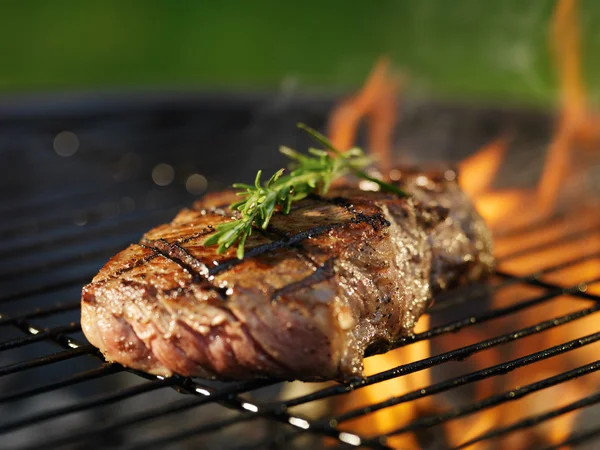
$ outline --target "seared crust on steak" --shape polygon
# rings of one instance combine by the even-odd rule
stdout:
[[[235,249],[218,256],[215,248],[201,245],[217,224],[229,221],[233,213],[225,207],[235,198],[232,192],[209,195],[189,209],[183,209],[170,224],[161,225],[145,234],[142,240],[114,256],[82,292],[82,326],[87,339],[104,353],[107,360],[155,374],[245,379],[260,377],[309,380],[344,379],[362,375],[362,361],[365,351],[383,351],[390,343],[412,332],[414,325],[438,291],[486,276],[493,267],[491,238],[487,228],[455,181],[444,180],[443,174],[406,171],[398,184],[413,195],[408,199],[381,192],[366,192],[347,185],[332,189],[326,197],[312,196],[293,205],[290,215],[275,213],[266,232],[256,230],[247,240],[244,260],[235,259]]]

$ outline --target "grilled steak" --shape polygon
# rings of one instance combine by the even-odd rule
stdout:
[[[290,215],[275,213],[266,232],[257,231],[247,240],[244,260],[235,259],[235,250],[219,256],[215,248],[201,245],[217,224],[230,220],[233,213],[225,207],[235,198],[232,192],[211,194],[188,209],[182,210],[172,222],[148,231],[141,240],[113,257],[82,292],[82,326],[87,339],[104,353],[107,360],[154,374],[246,379],[261,377],[308,380],[345,379],[361,375],[364,352],[384,351],[391,342],[411,333],[416,321],[439,291],[486,276],[493,265],[490,233],[456,182],[446,180],[442,174],[405,171],[397,183],[413,195],[403,199],[388,193],[363,191],[349,184],[334,188],[326,197],[313,196],[294,204]]]

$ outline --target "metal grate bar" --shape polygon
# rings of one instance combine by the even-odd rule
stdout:
[[[78,323],[73,323],[69,325],[47,329],[38,333],[39,334],[25,336],[0,343],[0,351],[4,351],[16,348],[38,342],[53,338],[60,334],[75,332],[81,330],[81,325]]]
[[[464,289],[464,292],[460,291],[443,294],[437,299],[435,304],[428,309],[428,313],[435,313],[480,297],[490,295],[503,289],[521,283],[526,283],[530,280],[536,280],[547,274],[568,268],[595,258],[600,257],[600,252],[596,251],[573,258],[553,266],[548,267],[533,274],[518,277],[508,274],[503,274],[504,280],[492,287],[485,284],[474,285]]]
[[[542,414],[531,416],[505,427],[498,428],[482,434],[470,440],[463,443],[454,449],[457,450],[464,448],[485,440],[489,440],[501,437],[513,432],[532,427],[539,424],[552,419],[579,409],[591,406],[600,402],[600,391],[590,396],[581,399],[559,408],[554,409]]]
[[[284,402],[288,408],[309,402],[345,393],[353,389],[367,386],[412,373],[450,361],[464,359],[476,353],[513,341],[545,331],[576,320],[594,313],[600,311],[600,304],[571,314],[561,316],[551,320],[544,321],[532,326],[511,332],[474,344],[403,365],[368,377],[353,384],[333,386]]]
[[[457,387],[475,382],[483,379],[505,374],[511,371],[560,354],[600,341],[600,332],[598,332],[555,346],[500,364],[441,382],[420,390],[411,392],[397,397],[392,397],[385,401],[349,411],[331,419],[339,423],[392,406],[409,401],[443,392]]]
[[[77,374],[68,379],[45,385],[5,396],[0,398],[0,404],[20,400],[34,396],[43,394],[66,387],[69,387],[79,383],[88,381],[124,371],[123,367],[117,364],[105,363],[101,367]]]
[[[487,322],[491,320],[513,314],[514,313],[538,305],[561,295],[579,296],[579,294],[585,294],[580,290],[584,287],[580,284],[568,288],[564,288],[556,286],[549,292],[540,296],[502,308],[495,309],[477,316],[472,316],[432,328],[424,332],[415,334],[411,337],[405,337],[392,347],[396,348],[410,343],[428,339],[452,332],[456,332],[466,327]],[[600,278],[587,281],[584,285],[600,282]],[[597,297],[588,294],[585,298],[597,299]]]
[[[72,225],[72,222],[74,214],[81,214],[87,217],[102,220],[106,203],[118,204],[121,196],[119,198],[97,204],[93,206],[89,206],[89,201],[86,208],[82,208],[72,207],[66,211],[62,208],[49,210],[45,215],[36,214],[35,218],[18,218],[9,222],[7,220],[0,228],[0,236],[11,236],[33,227],[46,230],[63,225]],[[137,205],[141,200],[141,196],[148,191],[137,189],[135,193],[128,191],[128,195]],[[119,189],[113,190],[113,195],[123,191],[119,186]],[[108,192],[102,197],[106,200],[107,195],[112,195]]]
[[[0,303],[6,303],[18,300],[32,296],[45,293],[59,291],[70,287],[76,284],[84,284],[89,281],[95,275],[90,272],[71,277],[52,283],[45,284],[40,286],[37,286],[14,293],[2,296],[0,296]]]
[[[175,376],[167,379],[171,386],[175,386],[194,394],[203,396],[212,395],[206,387],[194,382],[188,378]],[[224,400],[219,401],[211,397],[208,401],[216,401],[223,402],[228,406],[233,406],[237,409],[242,410],[248,410],[243,406],[249,404],[238,398],[232,393],[228,393],[224,392]],[[94,351],[89,353],[101,359],[103,359],[96,349],[87,344],[82,344],[71,338],[67,338],[61,341],[57,339],[58,343],[63,346],[67,346],[72,349],[78,350],[82,348],[91,347]],[[252,381],[244,383],[240,383],[236,386],[246,390],[255,389],[274,383],[273,381],[268,381],[261,380],[257,381]],[[128,369],[128,371],[155,382],[163,379],[134,370]],[[35,333],[40,331],[31,326],[23,321],[19,326],[25,333]],[[71,413],[71,409],[65,407],[65,411],[52,411],[52,418]],[[74,405],[78,410],[81,405]],[[75,350],[67,350],[65,354]],[[88,409],[82,406],[81,410]],[[256,409],[259,406],[253,405]]]
[[[587,285],[595,283],[600,282],[600,277],[584,282],[578,284],[577,288],[571,288],[567,289],[564,293],[570,295],[590,300],[596,301],[600,300],[600,296],[593,294],[586,293]],[[540,280],[540,279],[535,278],[525,281],[529,284],[539,287],[545,288],[552,291],[557,289],[561,289],[564,291],[566,290],[560,286]],[[498,271],[497,274],[499,276],[505,277],[509,277],[512,275],[502,272]]]
[[[411,392],[400,397],[393,397],[387,401],[354,410],[324,422],[305,422],[309,431],[329,436],[338,437],[340,432],[332,425],[371,413],[390,406],[443,392],[463,385],[472,383],[490,377],[504,374],[517,368],[537,362],[600,340],[600,332],[592,335],[572,341],[495,366],[436,384],[420,390]],[[194,428],[194,433],[190,430],[177,434],[177,438],[172,436],[164,438],[169,442],[173,439],[184,439],[192,435],[211,431],[220,427],[224,427],[255,418],[270,416],[281,420],[283,412],[283,407],[287,408],[311,401],[350,391],[354,387],[361,387],[388,379],[414,372],[434,365],[422,365],[425,360],[438,360],[441,355],[431,358],[402,366],[370,377],[356,385],[339,385],[311,394],[279,404],[272,405],[253,414],[241,414],[233,418]],[[540,327],[552,328],[557,321],[561,324],[590,314],[590,312],[581,311],[561,320],[557,319],[545,322],[529,328],[529,330],[535,330]],[[524,336],[516,332],[505,335],[508,339],[518,339]],[[594,312],[600,310],[600,305],[593,308],[587,308]],[[490,348],[489,344],[480,350]],[[438,364],[449,359],[442,359]],[[482,345],[476,343],[472,347]],[[321,395],[325,392],[331,395]],[[160,440],[159,444],[167,441]]]
[[[267,416],[270,414],[275,414],[275,409],[271,408],[270,410],[253,413],[244,413],[231,418],[218,421],[211,423],[189,428],[185,430],[167,435],[163,437],[144,441],[125,447],[128,450],[132,450],[154,448],[164,448],[166,445],[200,435],[220,430],[229,426]],[[345,435],[351,436],[361,442],[365,439],[353,433],[341,432],[332,429],[330,430],[318,430],[319,434],[323,434],[338,439],[342,438],[343,443]],[[366,444],[362,447],[391,450],[391,448],[383,444],[378,442]],[[310,426],[303,431],[308,432],[318,432]],[[278,419],[288,417],[283,412]],[[288,418],[283,421],[290,425]],[[308,424],[310,423],[302,418]]]
[[[554,247],[558,244],[568,243],[579,240],[588,236],[593,233],[600,231],[600,223],[595,223],[583,229],[561,235],[560,238],[545,242],[529,247],[525,247],[513,252],[497,258],[497,263],[501,264],[507,260],[516,258],[521,256],[528,255],[542,251],[548,248]]]
[[[0,326],[10,325],[27,319],[44,317],[69,311],[79,308],[81,302],[77,301],[78,302],[60,303],[48,308],[39,308],[29,312],[22,313],[17,315],[11,316],[0,314]]]
[[[41,262],[37,264],[30,264],[25,267],[17,267],[0,273],[0,281],[9,280],[38,273],[42,271],[56,270],[76,263],[88,260],[99,259],[102,257],[106,258],[106,254],[113,254],[122,249],[130,242],[139,237],[139,233],[131,233],[119,238],[119,244],[106,246],[102,241],[100,248],[88,252],[82,253],[76,250],[72,253],[63,257]]]
[[[577,434],[569,438],[558,444],[556,444],[538,449],[541,450],[558,450],[573,447],[586,442],[599,436],[600,436],[600,427],[599,427],[583,432]]]
[[[514,336],[514,333],[513,334]]]
[[[236,383],[225,387],[207,396],[201,393],[201,397],[190,400],[184,400],[160,407],[154,408],[150,411],[141,413],[124,418],[118,422],[90,429],[89,428],[79,433],[72,433],[67,437],[48,442],[48,447],[58,447],[95,436],[114,432],[138,424],[181,412],[214,402],[224,400],[233,395],[238,395],[258,386]],[[196,396],[200,393],[196,392]]]
[[[386,436],[396,435],[421,429],[427,428],[486,409],[496,406],[503,403],[520,399],[530,394],[588,374],[600,370],[600,362],[594,362],[545,379],[537,382],[526,385],[504,393],[492,396],[472,404],[435,416],[426,417],[418,420],[406,426],[401,427],[386,434]]]
[[[71,189],[58,195],[53,195],[49,197],[36,196],[28,201],[24,201],[20,197],[15,201],[4,202],[0,207],[0,215],[14,217],[19,215],[19,213],[26,213],[27,216],[39,214],[40,209],[53,209],[58,206],[62,206],[67,202],[69,203],[78,198],[85,199],[96,195],[104,197],[106,193],[106,188],[102,189],[97,189],[75,192]]]
[[[166,379],[150,381],[143,384],[124,389],[118,392],[82,402],[77,404],[55,409],[32,415],[15,421],[0,425],[0,433],[6,433],[37,423],[92,408],[105,406],[126,399],[162,388],[174,385],[175,381],[167,377]]]
[[[3,376],[34,368],[39,367],[70,359],[86,354],[97,352],[96,348],[89,344],[85,344],[80,347],[40,357],[22,362],[0,367],[0,376]]]
[[[116,232],[121,232],[128,230],[139,231],[139,226],[152,222],[158,218],[170,217],[181,208],[180,206],[149,210],[139,211],[130,215],[128,218],[118,218],[105,222],[94,224],[88,227],[72,227],[60,229],[60,233],[44,234],[41,239],[29,239],[25,242],[20,242],[0,248],[0,259],[7,259],[12,257],[16,254],[22,255],[31,252],[38,252],[42,250],[54,249],[69,243],[76,243],[82,240],[89,239],[93,237],[99,237],[106,240],[109,233]]]
[[[310,431],[331,436],[333,430],[342,422],[367,415],[376,411],[427,396],[436,394],[467,384],[491,377],[504,374],[516,369],[557,355],[591,343],[600,341],[600,332],[575,340],[501,364],[444,381],[419,390],[413,391],[398,397],[392,397],[386,401],[353,410],[325,421],[320,421],[310,424]],[[500,395],[503,401],[498,401],[498,404],[525,396],[539,390],[600,370],[600,361],[592,363],[547,379],[528,385]],[[379,436],[373,438],[361,440],[361,443],[371,447],[382,443],[382,439],[386,436]],[[414,431],[411,423],[410,430],[405,430],[406,426],[385,435],[387,436],[398,434],[408,431]],[[295,433],[282,438],[289,440],[297,437],[299,433]],[[437,422],[423,426],[415,426],[415,429],[425,428],[437,424]],[[497,401],[496,396],[489,398]],[[490,407],[495,405],[490,404],[484,407]]]

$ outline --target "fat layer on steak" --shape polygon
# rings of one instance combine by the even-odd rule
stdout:
[[[494,265],[490,232],[454,179],[448,182],[441,173],[405,171],[397,184],[412,194],[406,199],[382,192],[366,192],[348,184],[331,190],[326,197],[312,196],[295,204],[289,215],[275,213],[266,232],[256,230],[246,242],[246,257],[241,261],[235,258],[235,249],[218,256],[215,247],[203,247],[202,243],[218,224],[231,220],[232,212],[225,207],[235,198],[232,191],[210,195],[181,211],[170,224],[161,225],[145,234],[140,241],[114,256],[82,291],[82,328],[88,340],[102,351],[106,359],[153,374],[168,376],[174,374],[237,380],[264,377],[307,380],[346,379],[362,375],[364,351],[382,352],[394,341],[411,333],[414,325],[438,292],[484,277]]]

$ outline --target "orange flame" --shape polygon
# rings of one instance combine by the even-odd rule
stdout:
[[[501,270],[518,275],[527,275],[544,268],[587,255],[600,254],[600,218],[595,210],[582,210],[567,218],[548,220],[556,210],[567,180],[575,175],[584,150],[589,157],[598,157],[593,151],[600,143],[600,117],[590,110],[582,75],[577,0],[558,0],[551,29],[552,50],[557,69],[561,95],[561,112],[555,132],[549,144],[541,178],[535,187],[528,189],[494,190],[493,183],[510,144],[509,136],[499,137],[459,164],[461,186],[476,203],[477,208],[494,230],[500,232],[495,241]],[[392,166],[392,130],[397,118],[397,97],[400,85],[398,78],[390,75],[389,62],[385,57],[378,62],[361,92],[338,105],[330,118],[330,136],[334,144],[343,149],[349,148],[355,140],[360,119],[367,117],[370,149],[375,152],[385,172]],[[599,375],[559,385],[523,399],[519,407],[509,402],[471,417],[446,423],[443,428],[450,445],[456,446],[493,428],[508,425],[523,417],[555,408],[583,397],[600,383]],[[597,318],[590,316],[545,333],[536,334],[502,350],[491,349],[472,358],[473,370],[492,366],[504,359],[520,357],[597,331]],[[383,434],[443,408],[445,400],[426,398],[389,408],[345,423],[344,428],[366,435]],[[594,360],[600,345],[577,349],[562,357],[539,362],[535,366],[506,374],[502,379],[500,389],[506,390],[552,376]],[[429,369],[358,390],[335,404],[339,412],[429,386],[432,374]],[[526,449],[536,442],[555,444],[565,439],[574,427],[575,413],[555,418],[550,425],[530,428],[510,435],[499,448]],[[516,325],[514,316],[490,324],[485,330],[492,336],[539,322],[539,317],[554,318],[580,309],[583,302],[564,295],[519,317]],[[431,342],[424,341],[364,360],[367,374],[377,373],[408,362],[429,357],[431,353]],[[576,265],[542,276],[543,281],[561,286],[572,286],[600,275],[600,257],[590,257]],[[481,332],[465,329],[459,342],[447,339],[437,345],[444,351],[485,339]],[[496,308],[515,302],[515,292],[528,296],[535,288],[518,285],[506,295],[502,292],[491,300]],[[387,443],[396,448],[419,448],[416,434],[391,436]],[[495,380],[485,380],[476,386],[475,399],[482,400],[498,390]],[[506,231],[536,222],[542,225],[511,234]],[[429,326],[429,316],[424,316],[416,328],[424,330]],[[600,282],[583,287],[591,292],[600,292]],[[488,444],[476,443],[468,449],[487,449]],[[543,250],[533,252],[524,250],[543,246]]]
[[[561,96],[562,110],[555,135],[550,143],[542,175],[536,187],[530,190],[514,191],[493,191],[489,189],[494,175],[493,168],[499,167],[505,148],[498,145],[501,140],[493,142],[460,164],[461,170],[465,176],[461,176],[461,185],[465,191],[471,195],[481,213],[494,228],[502,228],[519,227],[548,218],[556,209],[567,179],[577,172],[577,156],[581,160],[579,148],[584,147],[589,150],[597,147],[600,140],[600,119],[589,110],[586,100],[587,96],[581,72],[580,55],[580,43],[577,0],[559,0],[554,15],[551,35],[553,54],[558,71]],[[511,221],[507,223],[509,216]]]
[[[392,168],[392,133],[398,118],[398,97],[400,86],[400,77],[390,72],[390,63],[388,58],[383,57],[376,64],[360,92],[340,103],[332,112],[329,125],[329,136],[333,145],[342,150],[347,150],[354,144],[360,120],[364,117],[367,118],[369,127],[368,146],[372,155],[378,162],[382,170],[387,171]]]
[[[461,187],[473,197],[477,196],[490,190],[495,176],[501,165],[508,146],[508,139],[504,137],[495,140],[483,147],[476,153],[458,164],[461,177]]]

